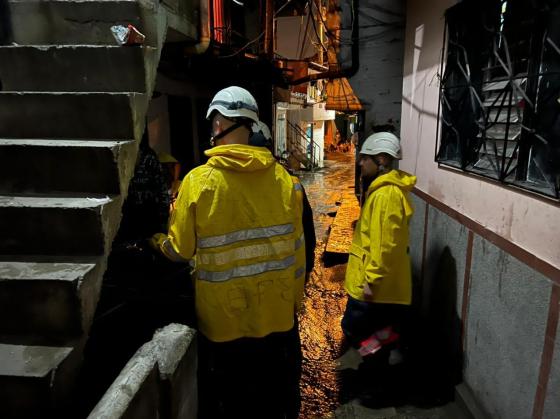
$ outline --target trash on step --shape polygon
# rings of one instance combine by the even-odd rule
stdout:
[[[139,45],[143,44],[145,40],[145,36],[132,25],[130,24],[126,26],[122,25],[116,25],[111,27],[112,33],[116,40],[119,45]]]
[[[129,31],[128,42],[126,42],[130,45],[139,45],[144,43],[145,39],[145,35],[138,31],[134,26],[129,24],[128,27]]]

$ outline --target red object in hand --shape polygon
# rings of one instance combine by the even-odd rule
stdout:
[[[367,339],[361,342],[358,350],[359,354],[363,357],[368,355],[372,355],[381,349],[382,345],[381,343],[374,334]]]

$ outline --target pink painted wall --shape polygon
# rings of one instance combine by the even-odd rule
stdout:
[[[418,188],[484,226],[560,269],[560,204],[521,192],[505,186],[468,175],[439,168],[434,161],[436,141],[438,102],[438,74],[443,45],[444,11],[457,2],[450,0],[433,0],[429,2],[418,0],[408,0],[407,10],[401,126],[401,137],[404,157],[400,165],[400,169],[416,174],[418,178]]]

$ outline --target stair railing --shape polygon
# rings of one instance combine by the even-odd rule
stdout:
[[[290,121],[286,121],[288,129],[287,138],[288,148],[292,155],[309,170],[313,170],[319,166],[321,148],[303,129],[296,124],[292,124]]]

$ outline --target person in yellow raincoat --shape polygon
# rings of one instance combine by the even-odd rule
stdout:
[[[252,95],[243,88],[232,86],[217,92],[210,105],[206,116],[212,123],[212,148],[204,153],[210,158],[207,163],[192,170],[183,180],[167,234],[156,235],[151,243],[170,259],[178,261],[194,260],[195,305],[198,324],[199,418],[297,418],[299,409],[299,383],[301,351],[296,319],[296,312],[302,299],[306,273],[306,245],[302,222],[303,208],[301,186],[276,160],[267,148],[248,145],[251,126],[258,121],[258,106]]]
[[[405,172],[392,168],[393,161],[401,157],[399,139],[390,132],[380,132],[372,135],[366,139],[360,151],[359,162],[362,178],[369,183],[360,216],[356,226],[350,251],[345,280],[345,289],[348,294],[348,301],[342,321],[342,329],[349,342],[358,349],[361,356],[374,354],[387,344],[395,342],[399,336],[399,327],[407,308],[411,304],[412,290],[411,267],[409,253],[409,223],[414,211],[409,195],[416,182],[416,177]]]

